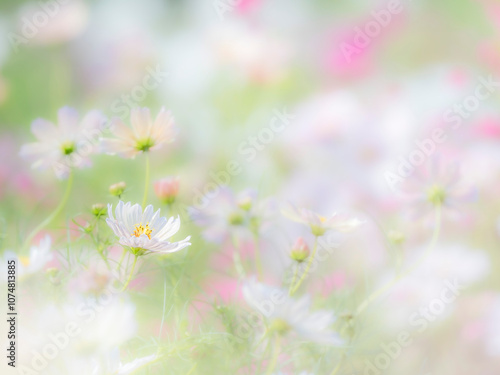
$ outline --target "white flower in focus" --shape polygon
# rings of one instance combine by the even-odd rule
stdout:
[[[7,261],[13,259],[17,259],[17,273],[19,277],[21,277],[35,273],[43,269],[53,258],[53,254],[51,251],[51,241],[52,243],[51,236],[47,235],[39,242],[38,246],[32,246],[27,256],[20,255],[12,251],[6,251],[3,258],[4,262],[6,268]]]
[[[264,315],[269,325],[270,330],[280,334],[286,334],[290,332],[294,332],[308,340],[320,343],[336,345],[342,344],[342,340],[338,334],[331,330],[331,325],[335,322],[336,318],[333,313],[329,311],[321,310],[314,312],[310,312],[311,301],[308,295],[304,296],[297,300],[290,298],[285,290],[269,286],[258,282],[254,277],[245,282],[242,289],[245,300],[255,310]]]
[[[101,144],[103,151],[112,154],[117,154],[125,158],[134,158],[137,154],[160,148],[165,143],[171,143],[174,139],[174,121],[171,112],[162,107],[159,113],[153,122],[149,108],[135,108],[131,110],[131,128],[127,126],[118,118],[113,118],[113,129],[116,139],[104,139]]]
[[[309,226],[312,233],[316,236],[322,236],[327,230],[335,230],[339,232],[348,232],[356,228],[364,222],[356,218],[352,218],[334,213],[331,216],[327,217],[322,216],[315,212],[304,208],[298,208],[291,204],[289,206],[282,210],[283,215],[293,221]]]
[[[100,134],[100,127],[106,120],[104,116],[98,111],[90,111],[80,123],[77,111],[69,107],[63,107],[58,112],[58,127],[51,122],[43,119],[38,119],[33,122],[31,126],[32,132],[38,140],[38,142],[23,145],[19,154],[33,162],[32,168],[43,169],[53,168],[58,178],[66,178],[73,167],[81,168],[91,166],[89,155],[95,151],[94,141]]]
[[[160,216],[160,209],[153,213],[153,205],[148,205],[144,211],[139,204],[131,205],[131,202],[125,203],[120,201],[115,210],[115,216],[113,216],[112,205],[108,205],[108,212],[109,216],[106,220],[107,223],[119,238],[119,242],[122,246],[129,247],[135,255],[143,255],[150,252],[159,253],[170,253],[178,251],[190,245],[190,236],[178,242],[169,242],[170,238],[180,230],[180,219],[171,217],[167,221],[167,218]]]

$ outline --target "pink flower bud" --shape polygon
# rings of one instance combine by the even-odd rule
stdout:
[[[290,257],[294,260],[300,263],[304,261],[309,257],[310,251],[308,246],[304,239],[305,238],[299,237],[294,244],[290,253]]]
[[[159,180],[154,183],[154,189],[157,196],[163,203],[167,204],[171,204],[174,202],[179,190],[179,184],[180,180],[179,177],[168,177],[163,179]]]

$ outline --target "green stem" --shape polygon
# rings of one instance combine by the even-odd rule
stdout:
[[[121,291],[125,291],[125,290],[129,284],[132,278],[135,268],[138,257],[139,256],[135,255],[134,261],[132,265],[131,271],[127,280]]]
[[[292,296],[299,288],[307,276],[317,251],[318,243],[318,237],[316,236],[315,238],[313,250],[311,255],[309,256],[307,266],[299,280],[295,285],[294,287],[290,289],[289,295]]]
[[[280,351],[280,336],[278,335],[276,336],[274,352],[266,372],[266,375],[269,375],[273,373],[277,363]]]
[[[296,281],[298,274],[299,265],[298,264],[294,264],[294,271],[293,275],[292,280],[289,287],[289,294],[291,297],[292,293],[292,288]]]
[[[263,272],[261,257],[260,252],[260,246],[259,237],[258,233],[254,233],[255,251],[254,256],[256,269],[259,281],[260,280],[262,280]]]
[[[147,200],[149,187],[150,173],[150,166],[149,153],[145,153],[146,163],[145,170],[145,184],[142,206],[144,210]]]
[[[190,375],[193,374],[196,369],[198,364],[196,362],[188,372],[186,375]]]
[[[343,352],[337,364],[330,375],[336,375],[339,371],[342,364],[343,363],[347,353]]]
[[[119,270],[124,259],[127,252],[124,248],[123,251],[123,252],[120,259],[118,263],[117,270]]]
[[[408,269],[404,272],[400,274],[397,273],[395,277],[390,281],[385,284],[380,288],[368,296],[358,307],[355,314],[356,316],[361,314],[368,306],[371,303],[391,288],[401,279],[406,276],[410,274],[416,269],[422,265],[432,252],[438,240],[441,226],[441,205],[436,205],[435,225],[433,235],[430,243],[427,248],[419,259],[415,262],[413,266]]]
[[[145,367],[158,362],[163,359],[163,356],[157,356],[159,357],[150,362],[144,364],[131,372],[130,373],[129,375],[135,374],[136,373],[142,369],[146,368]]]
[[[432,238],[430,243],[426,250],[413,266],[409,268],[406,272],[402,273],[401,277],[405,277],[411,273],[421,265],[430,255],[436,244],[439,237],[441,226],[441,205],[436,205],[435,222],[435,226]]]
[[[32,240],[35,236],[41,230],[51,223],[61,212],[64,208],[67,202],[72,188],[73,182],[73,174],[74,173],[70,172],[67,183],[65,192],[61,201],[54,211],[42,222],[28,235],[24,243],[23,249],[30,245]]]
[[[233,260],[235,267],[236,270],[240,278],[243,279],[247,276],[246,275],[244,268],[242,264],[241,257],[239,251],[239,243],[235,235],[232,235],[233,251]]]

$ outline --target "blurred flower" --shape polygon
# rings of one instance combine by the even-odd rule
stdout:
[[[163,107],[153,122],[149,108],[135,108],[131,110],[131,123],[132,129],[126,126],[119,117],[113,118],[113,131],[117,139],[106,139],[102,140],[102,147],[103,151],[111,154],[117,154],[126,158],[134,158],[137,154],[160,148],[164,143],[168,143],[174,140],[173,118],[170,112]]]
[[[30,275],[42,270],[53,258],[53,254],[51,248],[52,241],[50,236],[47,235],[39,241],[38,246],[31,246],[28,256],[20,255],[12,251],[6,251],[3,258],[4,260],[3,264],[7,264],[7,261],[13,259],[17,259],[17,272],[20,277]]]
[[[298,208],[291,204],[289,204],[286,208],[282,210],[283,215],[293,221],[309,226],[314,236],[323,236],[327,230],[335,230],[341,232],[347,232],[354,229],[363,223],[362,221],[356,218],[350,218],[333,213],[329,218],[320,215],[310,210],[303,208]]]
[[[290,253],[290,257],[294,260],[300,263],[304,261],[309,257],[310,253],[309,247],[308,246],[303,237],[299,237],[296,241],[292,248]]]
[[[442,206],[447,208],[456,210],[460,203],[462,203],[473,200],[477,194],[476,189],[465,187],[460,184],[460,169],[457,163],[446,165],[438,158],[433,158],[430,163],[430,167],[426,170],[416,172],[402,185],[402,191],[415,205],[415,215],[419,216],[433,210],[437,206]]]
[[[262,225],[269,217],[273,211],[272,199],[266,199],[257,203],[257,194],[254,190],[250,189],[245,190],[235,195],[231,189],[227,187],[222,187],[217,197],[211,200],[207,206],[201,209],[190,207],[189,212],[194,222],[198,225],[205,228],[202,235],[208,240],[212,242],[221,243],[233,233],[237,233],[244,236],[246,234],[257,233]]]
[[[44,45],[62,43],[73,39],[80,35],[85,29],[88,23],[88,6],[83,0],[66,0],[53,2],[40,6],[40,3],[32,3],[25,7],[23,12],[20,16],[19,29],[23,32],[23,36],[28,40],[23,43],[29,43],[32,39],[34,43]],[[39,22],[44,18],[48,19],[45,25]]]
[[[124,182],[119,182],[114,184],[112,184],[109,188],[110,195],[117,196],[119,199],[121,196],[124,192],[126,188],[126,183]]]
[[[44,169],[51,167],[59,178],[66,178],[72,167],[87,167],[91,165],[89,155],[94,152],[96,137],[100,135],[100,126],[105,122],[105,117],[98,111],[92,111],[87,114],[79,124],[78,119],[78,113],[73,109],[69,107],[64,107],[58,111],[58,128],[52,122],[42,119],[38,119],[33,122],[31,126],[31,130],[38,140],[38,142],[27,144],[21,147],[20,155],[33,161],[33,168]]]
[[[215,52],[219,60],[224,64],[234,67],[236,71],[240,72],[250,80],[259,83],[265,84],[280,81],[286,74],[292,53],[292,49],[289,43],[261,30],[252,29],[242,24],[228,24],[215,30],[212,35],[213,43]]]
[[[175,200],[177,196],[179,189],[179,185],[180,177],[169,177],[156,181],[154,184],[154,190],[157,196],[163,203],[168,204],[172,204]]]
[[[405,236],[402,232],[395,230],[390,230],[387,235],[388,239],[392,244],[399,245],[403,244],[405,241]]]
[[[470,248],[459,244],[438,244],[435,250],[418,269],[403,279],[391,289],[388,305],[384,305],[384,309],[391,312],[387,317],[387,326],[399,329],[408,323],[408,319],[419,307],[428,305],[430,301],[439,296],[449,283],[456,285],[456,294],[461,296],[469,287],[487,277],[491,271],[491,263],[489,255],[483,250]],[[414,255],[408,262],[409,266],[425,251],[424,247],[416,250]],[[389,276],[385,275],[380,285],[387,281]],[[445,318],[449,314],[443,313],[439,319]],[[452,304],[446,304],[449,308],[453,308]]]
[[[309,340],[325,344],[340,345],[342,341],[338,334],[331,330],[331,325],[335,322],[336,318],[332,312],[321,310],[311,313],[309,311],[311,302],[308,295],[304,296],[297,300],[290,298],[286,291],[257,282],[255,278],[251,278],[246,281],[243,286],[243,295],[247,303],[254,309],[265,316],[269,324],[269,329],[279,334],[283,335],[293,332]]]
[[[160,217],[160,209],[153,213],[153,206],[149,204],[143,212],[140,204],[131,205],[131,202],[125,203],[121,200],[115,210],[116,220],[113,215],[112,210],[112,205],[108,205],[108,211],[109,217],[105,220],[119,238],[119,243],[125,247],[129,247],[135,255],[143,255],[147,253],[170,253],[178,251],[190,245],[190,235],[180,242],[170,242],[167,240],[180,230],[180,219]]]

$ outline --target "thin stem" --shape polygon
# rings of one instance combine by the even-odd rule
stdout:
[[[128,278],[126,282],[121,291],[125,291],[125,290],[129,284],[132,278],[136,264],[138,257],[139,256],[135,255],[131,270]]]
[[[127,252],[124,248],[123,251],[123,252],[120,259],[118,263],[117,270],[119,270]]]
[[[413,266],[406,270],[406,271],[396,275],[393,279],[385,284],[380,288],[368,296],[358,307],[356,311],[355,315],[361,314],[368,306],[371,303],[395,285],[399,280],[413,272],[416,269],[422,265],[432,252],[438,240],[441,226],[441,206],[437,204],[436,208],[435,221],[435,225],[433,235],[431,241],[426,249],[422,255],[416,262]]]
[[[233,252],[233,260],[235,267],[236,270],[238,274],[241,279],[245,278],[246,274],[242,264],[241,257],[239,253],[239,243],[236,236],[232,234]]]
[[[256,269],[259,281],[260,280],[262,280],[263,272],[261,257],[260,250],[260,245],[259,236],[257,232],[255,232],[254,235],[255,248],[254,255]]]
[[[439,237],[441,226],[441,205],[436,205],[435,222],[435,226],[432,238],[430,243],[426,250],[413,266],[408,269],[407,271],[402,273],[401,277],[407,276],[420,266],[430,255],[436,244]]]
[[[41,230],[51,223],[61,212],[64,208],[67,202],[72,188],[73,182],[73,174],[71,170],[68,178],[65,192],[61,201],[54,211],[42,222],[28,235],[24,243],[23,248],[28,247],[35,235]]]
[[[299,288],[307,276],[310,268],[312,264],[317,251],[318,243],[318,237],[316,236],[315,238],[313,250],[311,255],[309,256],[308,261],[306,268],[303,273],[299,280],[291,290],[290,289],[289,295],[292,296]]]
[[[196,362],[191,368],[186,375],[190,375],[193,374],[196,369],[198,364]]]
[[[345,349],[342,353],[340,358],[337,364],[330,375],[336,375],[340,369],[343,363],[347,356]]]
[[[149,362],[142,365],[135,369],[131,372],[128,374],[131,375],[136,373],[140,370],[150,365],[158,362],[163,359],[163,356],[159,356],[154,360]]]
[[[167,286],[166,281],[166,277],[164,280],[164,297],[162,313],[162,318],[159,331],[158,337],[158,341],[160,341],[164,322],[166,305],[166,290]]]
[[[280,352],[280,336],[278,335],[276,336],[274,352],[266,372],[266,375],[269,375],[273,373],[277,363]]]
[[[299,265],[298,264],[294,264],[294,271],[293,275],[292,280],[289,287],[289,294],[291,297],[292,293],[292,288],[296,281],[298,274]]]
[[[150,166],[149,153],[146,152],[145,155],[146,162],[145,171],[145,185],[143,198],[142,205],[143,209],[145,207],[147,200],[149,187],[150,173]]]

